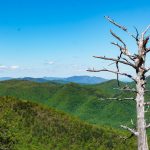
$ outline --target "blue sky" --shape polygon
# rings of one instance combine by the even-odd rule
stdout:
[[[148,25],[150,24],[150,1],[146,0],[139,1],[131,0],[122,1],[118,0],[0,0],[0,49],[1,53],[0,58],[0,76],[22,77],[27,76],[37,77],[50,76],[65,77],[75,75],[93,75],[108,78],[113,78],[112,74],[104,73],[90,73],[85,71],[90,67],[102,68],[108,64],[105,61],[97,60],[91,57],[94,55],[105,55],[110,57],[117,56],[118,50],[109,43],[114,41],[109,32],[110,28],[122,36],[129,46],[132,52],[136,50],[136,46],[133,40],[124,33],[106,21],[103,16],[106,15],[110,16],[118,22],[128,27],[130,31],[134,33],[133,26],[135,25],[141,32]],[[125,67],[122,68],[126,71],[132,71]]]

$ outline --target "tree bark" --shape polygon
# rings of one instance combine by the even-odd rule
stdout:
[[[145,82],[141,74],[141,72],[137,73],[137,82],[136,86],[137,90],[136,103],[137,103],[136,107],[137,111],[137,128],[138,136],[137,134],[138,138],[138,150],[147,150],[149,149],[148,146],[146,131],[145,113],[144,106],[144,95],[145,85],[144,81]]]

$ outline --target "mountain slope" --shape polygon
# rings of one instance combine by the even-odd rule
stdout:
[[[63,85],[56,83],[50,82],[52,83],[38,83],[30,81],[24,80],[8,80],[10,81],[6,81],[0,82],[0,96],[13,96],[18,98],[27,99],[38,102],[45,104],[47,103],[49,98],[53,96],[55,92],[63,86]]]
[[[86,121],[92,124],[104,125],[111,126],[117,128],[122,124],[130,124],[130,120],[135,118],[135,106],[134,102],[130,101],[125,101],[121,102],[112,100],[101,100],[101,97],[105,98],[106,97],[122,97],[123,94],[120,95],[120,93],[112,88],[117,86],[115,80],[109,81],[105,83],[94,85],[81,85],[73,83],[65,84],[60,84],[51,82],[47,83],[39,83],[28,81],[9,80],[11,81],[6,81],[0,82],[0,96],[13,96],[17,98],[26,99],[53,107],[78,117],[81,119]],[[125,94],[129,96],[129,93]]]
[[[136,149],[136,143],[134,139],[128,141],[124,141],[121,137],[126,137],[127,135],[126,133],[122,133],[111,129],[96,127],[89,125],[74,118],[70,117],[63,113],[56,111],[52,109],[44,108],[36,104],[25,101],[16,100],[16,99],[8,97],[0,97],[0,129],[1,127],[0,134],[0,149],[17,150],[51,150],[49,149],[58,150],[101,150],[125,150],[127,146],[129,150]]]

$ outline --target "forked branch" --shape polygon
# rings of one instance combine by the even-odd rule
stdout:
[[[138,132],[136,131],[134,130],[136,129],[132,129],[126,126],[122,125],[121,126],[122,128],[128,130],[129,131],[136,136],[138,136]]]
[[[120,52],[124,54],[124,55],[129,57],[132,61],[134,61],[133,57],[129,52],[127,48],[125,47],[120,46],[118,43],[111,42],[111,44],[117,46],[120,50]]]

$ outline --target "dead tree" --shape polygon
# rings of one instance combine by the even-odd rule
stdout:
[[[121,88],[121,90],[129,91],[137,93],[136,94],[136,98],[134,99],[136,103],[136,114],[137,112],[136,128],[132,129],[124,125],[121,125],[121,127],[131,132],[132,134],[133,135],[137,137],[138,146],[138,150],[149,150],[148,146],[146,130],[150,127],[150,124],[146,124],[145,116],[146,110],[146,105],[150,105],[150,102],[145,102],[144,95],[147,90],[145,89],[146,83],[146,74],[150,69],[150,68],[146,67],[145,65],[146,59],[146,55],[150,52],[150,48],[148,48],[148,44],[150,36],[150,35],[146,35],[147,31],[150,29],[150,25],[146,28],[147,29],[140,34],[139,33],[138,31],[135,27],[136,35],[132,35],[128,30],[127,28],[119,24],[110,18],[105,16],[106,19],[111,23],[125,32],[132,37],[135,41],[137,45],[138,49],[136,54],[131,54],[128,49],[124,41],[117,35],[111,30],[110,31],[111,35],[116,39],[117,39],[119,43],[112,42],[111,44],[112,44],[117,47],[120,51],[120,55],[116,58],[110,58],[103,56],[94,56],[92,57],[110,61],[112,61],[116,66],[116,71],[103,68],[104,69],[97,70],[93,69],[89,69],[86,71],[93,72],[109,72],[117,75],[117,80],[119,84],[118,76],[120,75],[125,76],[131,79],[135,82],[136,86],[135,88],[128,88],[130,87],[125,88]],[[131,75],[131,74],[125,72],[121,72],[119,68],[119,64],[123,64],[128,66],[134,69],[135,71],[135,75]]]

